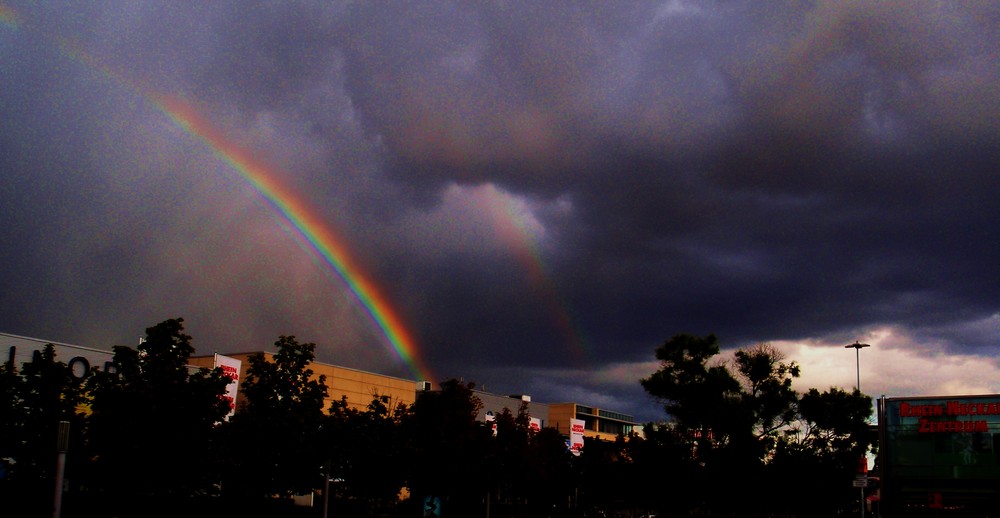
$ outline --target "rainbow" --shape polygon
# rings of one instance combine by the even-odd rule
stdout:
[[[296,232],[345,283],[358,302],[407,367],[413,376],[422,381],[438,381],[420,354],[417,343],[400,316],[383,293],[352,258],[346,241],[291,189],[280,184],[276,172],[252,156],[250,151],[236,144],[199,114],[191,105],[175,97],[154,93],[138,86],[112,71],[65,41],[60,40],[57,45],[68,57],[97,70],[138,94],[166,115],[179,127],[206,145],[221,159],[241,175]],[[10,8],[0,3],[0,21],[16,30],[20,28],[20,17]]]
[[[588,362],[593,360],[593,353],[565,303],[560,296],[555,283],[547,273],[537,241],[525,211],[498,194],[491,188],[486,191],[488,209],[496,232],[512,251],[514,256],[527,272],[530,284],[537,287],[542,298],[549,307],[556,327],[565,338],[570,352],[578,366],[586,366]]]
[[[16,29],[19,27],[19,18],[14,11],[10,8],[0,3],[0,21],[6,25],[10,26],[11,28]]]
[[[339,235],[297,195],[277,181],[275,172],[253,158],[250,151],[235,144],[203,118],[188,104],[174,97],[159,95],[145,96],[181,128],[204,143],[219,157],[234,169],[267,200],[270,204],[309,244],[337,274],[344,282],[414,376],[421,380],[435,381],[432,373],[420,355],[416,342],[401,318],[381,291],[352,259],[345,240]]]

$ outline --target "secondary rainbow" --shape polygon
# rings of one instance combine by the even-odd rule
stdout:
[[[180,127],[207,145],[219,157],[225,161],[258,191],[298,232],[344,282],[414,376],[421,380],[434,381],[433,375],[421,357],[415,341],[400,317],[380,290],[352,259],[344,240],[334,230],[291,190],[279,184],[271,171],[246,150],[232,142],[188,104],[174,97],[159,95],[147,95],[149,99]]]
[[[565,337],[569,351],[573,355],[573,359],[579,367],[587,367],[593,360],[593,352],[588,345],[583,333],[572,316],[568,305],[560,296],[555,283],[547,273],[536,238],[529,229],[530,225],[526,220],[526,216],[508,200],[502,198],[491,192],[485,199],[496,230],[504,242],[509,246],[515,257],[524,267],[532,284],[550,309],[556,326],[561,334]]]

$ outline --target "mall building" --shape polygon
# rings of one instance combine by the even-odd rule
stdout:
[[[571,402],[549,403],[534,401],[527,395],[498,395],[475,389],[474,394],[483,403],[479,418],[487,423],[506,409],[516,416],[523,404],[534,428],[553,427],[566,437],[578,436],[613,440],[620,435],[642,430],[632,416],[608,410]],[[412,380],[319,362],[312,362],[309,366],[315,377],[324,376],[328,389],[327,406],[346,397],[348,406],[357,409],[365,409],[376,395],[387,399],[390,405],[412,405],[422,393],[434,391],[432,383],[425,380]],[[0,333],[0,350],[5,353],[4,359],[19,369],[24,363],[29,362],[48,344],[53,344],[56,360],[67,364],[76,378],[83,379],[89,374],[93,366],[105,372],[113,368],[111,351],[103,350],[15,335]],[[237,353],[192,356],[189,360],[191,369],[220,367],[234,378],[227,393],[236,409],[239,398],[239,381],[246,378],[250,357],[261,353],[268,362],[274,362],[274,354],[263,350]]]
[[[882,397],[878,400],[879,460],[878,465],[880,514],[885,517],[908,516],[942,517],[947,516],[977,517],[1000,516],[1000,394],[986,395],[905,397]]]

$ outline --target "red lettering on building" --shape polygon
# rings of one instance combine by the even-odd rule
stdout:
[[[239,377],[239,372],[235,367],[226,365],[222,365],[221,368],[224,375],[228,377],[233,381],[238,381]]]
[[[963,403],[959,401],[949,401],[947,404],[947,414],[955,416],[976,415],[996,415],[1000,414],[1000,404],[995,402],[985,403]]]
[[[900,413],[901,417],[915,417],[938,416],[944,415],[945,409],[944,405],[927,404],[921,405],[911,405],[908,403],[904,402],[900,404]]]
[[[984,420],[975,421],[969,420],[965,421],[953,420],[932,421],[926,418],[921,418],[918,422],[918,433],[984,433],[989,431],[988,422]]]

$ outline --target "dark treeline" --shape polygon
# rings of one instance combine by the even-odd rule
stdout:
[[[311,371],[315,345],[280,336],[272,362],[261,356],[251,358],[236,414],[227,421],[226,378],[220,369],[189,370],[187,362],[194,350],[179,318],[148,328],[146,340],[136,348],[114,347],[111,373],[95,369],[81,382],[55,356],[51,345],[24,366],[6,365],[0,377],[0,503],[6,516],[52,517],[58,422],[70,422],[62,516],[214,516],[239,512],[249,516],[322,516],[326,491],[328,516],[442,516],[446,517],[617,516],[836,516],[856,513],[860,497],[851,484],[860,457],[873,446],[868,424],[872,401],[866,396],[837,389],[797,393],[790,386],[800,369],[766,344],[739,350],[732,362],[722,363],[716,337],[675,336],[655,350],[661,369],[640,381],[649,394],[662,402],[670,420],[613,441],[587,440],[579,457],[568,452],[565,439],[553,428],[531,431],[526,406],[496,416],[496,434],[477,417],[482,406],[471,385],[451,379],[408,406],[375,393],[366,409],[351,408],[344,399],[326,405],[327,381]],[[312,508],[292,506],[293,495],[316,495]],[[438,515],[425,514],[427,505],[441,506]]]

